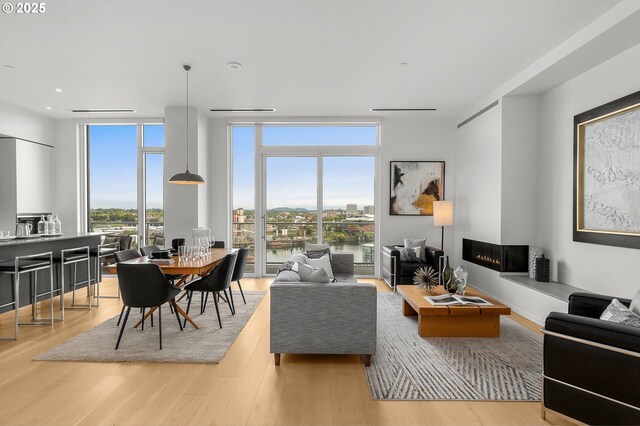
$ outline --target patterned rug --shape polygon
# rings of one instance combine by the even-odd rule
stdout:
[[[365,370],[372,398],[378,400],[489,400],[512,401],[539,401],[541,397],[542,338],[509,318],[501,318],[501,338],[421,338],[417,331],[417,317],[406,317],[402,315],[402,297],[392,293],[378,293],[378,327],[377,350],[370,367]]]
[[[247,305],[243,304],[242,298],[238,292],[234,292],[236,315],[232,316],[226,303],[221,302],[219,306],[223,329],[219,327],[212,296],[209,298],[205,313],[200,316],[200,296],[195,294],[189,315],[201,329],[197,330],[187,323],[184,331],[180,331],[176,316],[171,313],[167,303],[162,308],[163,350],[159,349],[157,314],[155,320],[155,327],[150,327],[150,321],[146,320],[144,331],[132,327],[142,316],[132,308],[118,351],[114,350],[120,328],[116,326],[118,315],[87,331],[33,358],[38,361],[132,362],[215,363],[220,362],[248,321],[266,293],[262,291],[245,291]],[[186,303],[180,302],[181,307],[186,310]]]

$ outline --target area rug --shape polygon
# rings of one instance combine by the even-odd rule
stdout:
[[[372,398],[376,400],[488,400],[511,401],[539,401],[541,397],[542,338],[509,318],[501,318],[501,338],[422,338],[417,333],[417,317],[403,317],[401,296],[391,293],[378,293],[378,329],[377,348],[370,367],[365,370]]]
[[[212,363],[219,363],[248,321],[266,293],[255,291],[245,291],[247,305],[243,304],[241,296],[235,293],[236,315],[232,316],[228,306],[222,301],[219,306],[223,329],[219,325],[211,296],[204,314],[200,315],[200,295],[194,295],[190,316],[201,329],[196,330],[188,323],[181,333],[175,314],[171,313],[168,304],[162,307],[163,349],[159,349],[157,310],[155,316],[155,327],[150,327],[150,320],[145,321],[145,330],[134,329],[133,325],[142,317],[139,313],[132,310],[118,350],[114,350],[120,328],[116,326],[118,315],[89,330],[33,358],[38,361],[130,362]],[[186,304],[179,304],[186,310]]]

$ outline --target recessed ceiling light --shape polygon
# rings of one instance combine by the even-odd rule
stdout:
[[[57,88],[54,90],[58,93],[62,93],[62,89],[58,88]]]
[[[227,64],[228,68],[235,71],[242,69],[243,65],[237,62],[230,62],[228,63]]]
[[[401,62],[399,65],[403,67],[405,67],[409,64],[406,62]]]
[[[211,112],[276,112],[276,108],[231,108],[229,109],[210,109]]]
[[[134,109],[72,109],[71,111],[75,113],[134,113],[137,111]]]
[[[45,108],[48,110],[52,110],[52,107],[48,106]]]
[[[10,69],[14,69],[14,67],[10,65],[3,65],[3,68]]]

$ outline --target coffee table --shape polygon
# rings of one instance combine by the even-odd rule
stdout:
[[[479,296],[492,303],[492,306],[459,305],[439,306],[434,306],[423,297],[428,296],[435,296],[445,293],[441,286],[430,293],[419,289],[413,285],[398,285],[397,290],[403,299],[403,316],[418,316],[418,334],[422,337],[500,337],[500,315],[511,315],[510,308],[472,289],[467,288],[466,295]]]

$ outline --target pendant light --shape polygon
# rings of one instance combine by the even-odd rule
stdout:
[[[176,174],[169,179],[169,182],[175,184],[192,185],[205,184],[204,179],[200,175],[189,172],[189,82],[188,73],[191,69],[191,66],[186,64],[182,66],[186,72],[186,141],[187,147],[186,151],[187,155],[186,168],[186,172]]]

